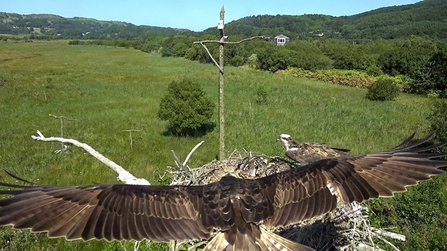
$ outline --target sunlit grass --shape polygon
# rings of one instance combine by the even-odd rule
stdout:
[[[143,177],[152,182],[170,166],[174,165],[171,149],[183,159],[197,143],[204,139],[205,144],[196,151],[189,164],[194,167],[210,162],[218,155],[218,129],[200,138],[180,138],[164,135],[165,123],[157,118],[158,105],[170,81],[188,78],[198,82],[217,104],[217,93],[218,71],[216,67],[176,58],[164,58],[156,54],[149,54],[131,49],[90,46],[70,46],[64,41],[48,42],[18,43],[0,42],[0,75],[5,81],[0,83],[0,167],[32,181],[50,185],[89,184],[96,182],[110,183],[117,182],[115,174],[83,151],[72,147],[68,153],[56,155],[52,152],[60,148],[60,144],[33,141],[30,136],[38,129],[46,136],[60,136],[60,121],[48,115],[62,115],[76,120],[64,121],[63,136],[85,142],[138,177]],[[227,67],[225,76],[226,126],[226,149],[229,153],[235,150],[283,156],[283,147],[275,141],[279,133],[289,133],[298,141],[324,142],[333,146],[350,149],[356,154],[377,151],[393,147],[414,131],[426,132],[427,124],[426,118],[430,103],[427,98],[410,95],[402,95],[393,102],[375,102],[365,99],[366,90],[240,68]],[[64,245],[63,249],[96,250],[98,244],[79,244],[58,239],[47,241],[55,246]],[[267,93],[267,104],[256,104],[256,92],[261,86]],[[46,238],[37,239],[42,250],[53,250],[46,242]],[[132,134],[134,145],[130,148],[129,129],[140,130]]]

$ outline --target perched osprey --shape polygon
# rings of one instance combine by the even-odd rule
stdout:
[[[349,150],[337,148],[332,148],[324,144],[316,143],[296,143],[289,134],[282,134],[278,137],[277,141],[281,141],[284,145],[286,149],[286,156],[293,160],[298,162],[302,164],[306,164],[325,158],[332,158],[337,157],[344,156],[349,154]]]
[[[338,201],[349,203],[355,201],[360,202],[372,198],[392,196],[396,192],[403,192],[409,186],[443,173],[439,168],[447,166],[447,161],[432,159],[447,155],[447,153],[426,153],[447,143],[417,149],[416,147],[427,141],[428,137],[415,144],[409,145],[414,135],[392,150],[371,154],[322,159],[299,168],[292,169],[257,179],[240,179],[230,176],[223,177],[220,181],[200,186],[161,186],[114,184],[99,184],[91,186],[24,186],[4,183],[0,184],[6,188],[0,194],[13,196],[0,200],[0,225],[11,225],[16,228],[29,228],[35,232],[48,232],[49,237],[63,237],[70,239],[142,240],[147,239],[159,241],[198,239],[211,239],[204,250],[276,250],[305,251],[313,249],[279,236],[266,230],[262,225],[269,227],[284,226],[321,215],[335,209]]]

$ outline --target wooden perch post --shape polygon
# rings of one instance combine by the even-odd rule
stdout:
[[[217,27],[220,33],[220,40],[209,40],[197,41],[193,44],[200,44],[206,51],[213,62],[219,70],[219,85],[218,108],[219,142],[219,160],[225,159],[225,136],[224,101],[224,44],[239,44],[243,42],[259,38],[265,39],[265,36],[257,36],[249,38],[236,42],[225,42],[226,37],[224,33],[224,18],[225,10],[223,5],[220,11],[220,19]],[[216,61],[204,43],[219,43],[219,63]]]
[[[127,130],[124,130],[122,131],[129,132],[130,140],[130,147],[132,150],[133,145],[132,132],[137,132],[141,130],[136,130],[131,129]]]
[[[64,132],[63,127],[64,129],[63,122],[65,120],[72,121],[76,120],[76,119],[65,117],[67,116],[61,116],[50,114],[48,115],[57,119],[60,119],[60,124],[61,138],[65,137],[64,136]],[[64,144],[65,143],[61,142],[61,148],[60,150],[56,150],[55,153],[60,153],[68,149]]]
[[[225,155],[225,143],[224,116],[224,42],[225,37],[224,36],[224,17],[225,11],[223,5],[220,11],[220,20],[218,26],[220,33],[219,59],[219,64],[220,68],[219,75],[219,100],[218,98],[219,106],[219,158],[220,160],[224,159]]]

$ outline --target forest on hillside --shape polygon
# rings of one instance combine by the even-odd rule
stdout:
[[[135,39],[140,37],[148,31],[152,31],[161,33],[165,35],[175,35],[186,31],[181,29],[143,25],[138,26],[130,23],[115,21],[102,21],[94,19],[77,17],[73,18],[65,18],[56,15],[42,14],[23,15],[12,13],[5,13],[0,12],[0,34],[25,35],[32,39],[71,39],[75,38],[80,39],[109,39],[114,38]]]
[[[324,38],[353,39],[392,39],[407,38],[413,35],[434,39],[447,39],[447,2],[443,0],[424,0],[414,4],[382,8],[350,16],[337,17],[317,14],[295,15],[261,15],[245,17],[229,23],[224,27],[229,36],[240,36],[244,37],[260,35],[272,37],[283,34],[294,39],[316,38],[316,35],[324,34]],[[20,14],[0,12],[0,34],[27,35],[33,38],[56,39],[99,39],[114,38],[139,39],[148,31],[157,32],[167,36],[180,35],[199,37],[207,34],[218,35],[217,27],[211,27],[201,32],[194,32],[189,30],[167,27],[158,27],[146,25],[137,26],[129,23],[114,21],[102,21],[94,19],[78,17],[72,18],[64,18],[60,16],[47,14],[20,15]]]
[[[262,15],[246,17],[228,24],[227,29],[231,30],[231,34],[247,36],[284,34],[292,38],[297,38],[301,39],[315,37],[320,34],[324,34],[324,37],[329,38],[358,39],[390,39],[407,38],[413,35],[430,38],[438,38],[443,39],[447,38],[447,2],[442,0],[425,0],[414,4],[382,8],[350,16],[345,16],[337,17],[325,15],[310,14],[298,16],[284,15]],[[208,33],[214,32],[216,34],[215,29],[211,28],[204,31]]]

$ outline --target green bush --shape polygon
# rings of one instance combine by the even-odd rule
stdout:
[[[259,87],[257,90],[257,92],[255,98],[255,102],[260,105],[264,105],[268,103],[267,100],[267,96],[268,96],[267,92],[263,87]]]
[[[214,124],[211,119],[216,105],[206,96],[202,88],[198,83],[187,80],[183,80],[180,82],[172,81],[168,87],[168,92],[162,99],[160,105],[160,109],[158,113],[158,117],[163,120],[168,121],[168,133],[179,136],[200,136],[205,134],[214,128]]]
[[[367,73],[355,70],[325,70],[309,71],[304,69],[291,67],[286,70],[285,73],[291,75],[298,77],[318,80],[327,82],[331,82],[335,84],[356,87],[364,88],[369,86],[374,83],[376,78],[368,75]]]
[[[435,139],[442,141],[447,139],[447,101],[444,99],[436,99],[429,115],[427,118],[430,124],[430,129],[435,132],[436,132]]]
[[[366,96],[367,99],[378,101],[387,101],[395,99],[399,94],[400,93],[400,89],[398,85],[394,83],[395,82],[391,79],[387,78],[380,78],[370,86],[366,89],[368,89]]]
[[[379,67],[375,65],[374,65],[367,67],[366,72],[369,76],[377,77],[378,76],[382,75],[383,73]]]

